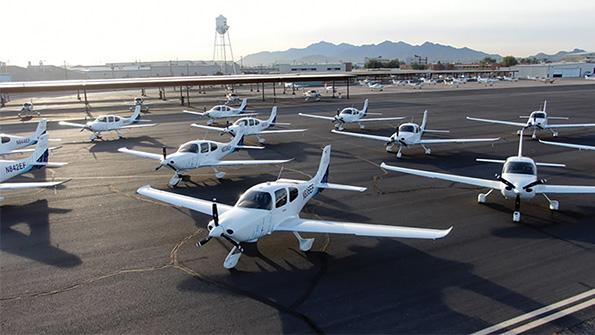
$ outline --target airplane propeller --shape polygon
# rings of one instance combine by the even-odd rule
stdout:
[[[162,150],[163,161],[166,161],[167,157],[166,147],[164,146],[163,145]],[[176,172],[178,172],[177,168],[176,168],[168,162],[167,161],[165,165]],[[160,168],[164,166],[163,162],[162,164],[161,164],[155,168],[155,171],[159,170]]]
[[[215,202],[213,202],[212,207],[212,220],[214,225],[213,229],[219,226],[219,219],[217,205]],[[222,231],[220,236],[228,241],[241,252],[243,252],[243,248],[240,243],[236,241],[229,236],[223,232]],[[213,238],[210,235],[205,238],[197,242],[196,245],[198,247],[204,246],[207,243]],[[216,199],[213,199],[213,201],[216,201]]]

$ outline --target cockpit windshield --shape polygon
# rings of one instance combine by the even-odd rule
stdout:
[[[414,133],[415,131],[415,126],[411,125],[403,125],[399,127],[399,132],[407,132]]]
[[[535,169],[533,164],[528,162],[507,162],[504,166],[504,173],[518,174],[535,175]]]
[[[195,143],[188,143],[183,145],[179,148],[178,152],[183,152],[198,153],[198,145]]]
[[[269,192],[253,191],[248,191],[238,200],[237,207],[258,209],[271,210],[272,208],[272,198]]]
[[[546,117],[545,113],[541,112],[535,112],[537,113],[533,113],[533,117],[536,118],[546,119],[544,118]]]

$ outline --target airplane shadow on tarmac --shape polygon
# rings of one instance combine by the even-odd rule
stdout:
[[[467,333],[491,326],[488,322],[474,315],[468,315],[449,305],[449,294],[454,291],[469,303],[477,299],[488,300],[526,312],[542,307],[541,303],[475,274],[472,265],[437,257],[392,239],[377,239],[376,246],[348,244],[337,247],[345,248],[350,252],[349,256],[335,258],[331,252],[313,251],[305,253],[296,250],[295,241],[291,241],[291,237],[283,238],[283,234],[276,234],[275,237],[285,242],[286,251],[263,247],[261,252],[256,244],[246,245],[246,252],[237,269],[229,271],[220,268],[226,252],[215,253],[222,259],[214,260],[202,259],[197,261],[202,277],[216,283],[231,295],[248,297],[262,302],[279,311],[284,333],[299,332],[362,333]],[[177,287],[181,291],[204,293],[204,285],[196,278],[190,277],[181,281]],[[296,260],[291,254],[300,254],[303,260],[292,263],[288,259]],[[241,269],[247,266],[251,267],[249,271]],[[317,234],[318,241],[324,238]]]
[[[48,201],[44,199],[32,202],[27,204],[2,206],[0,225],[1,230],[0,239],[0,250],[46,264],[58,267],[74,267],[79,265],[83,262],[79,257],[64,250],[60,249],[58,245],[54,246],[51,242],[51,234],[49,222],[49,214],[52,213],[62,214],[70,211],[70,209],[52,208],[48,207]],[[13,228],[14,225],[23,224],[27,225],[30,231],[28,235]],[[26,211],[28,214],[24,220],[21,214]]]

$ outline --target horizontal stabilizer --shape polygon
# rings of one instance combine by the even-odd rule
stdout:
[[[350,191],[363,192],[367,189],[366,187],[362,187],[347,185],[331,183],[321,183],[317,185],[317,187],[325,189],[332,189]]]

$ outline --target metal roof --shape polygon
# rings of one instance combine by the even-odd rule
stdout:
[[[286,74],[264,75],[237,75],[203,76],[161,77],[137,78],[103,79],[66,80],[46,81],[14,82],[8,82],[0,83],[0,93],[16,93],[60,91],[117,89],[160,87],[185,86],[214,85],[245,84],[256,83],[296,82],[319,81],[341,81],[356,77],[350,73],[320,73],[318,74]]]

